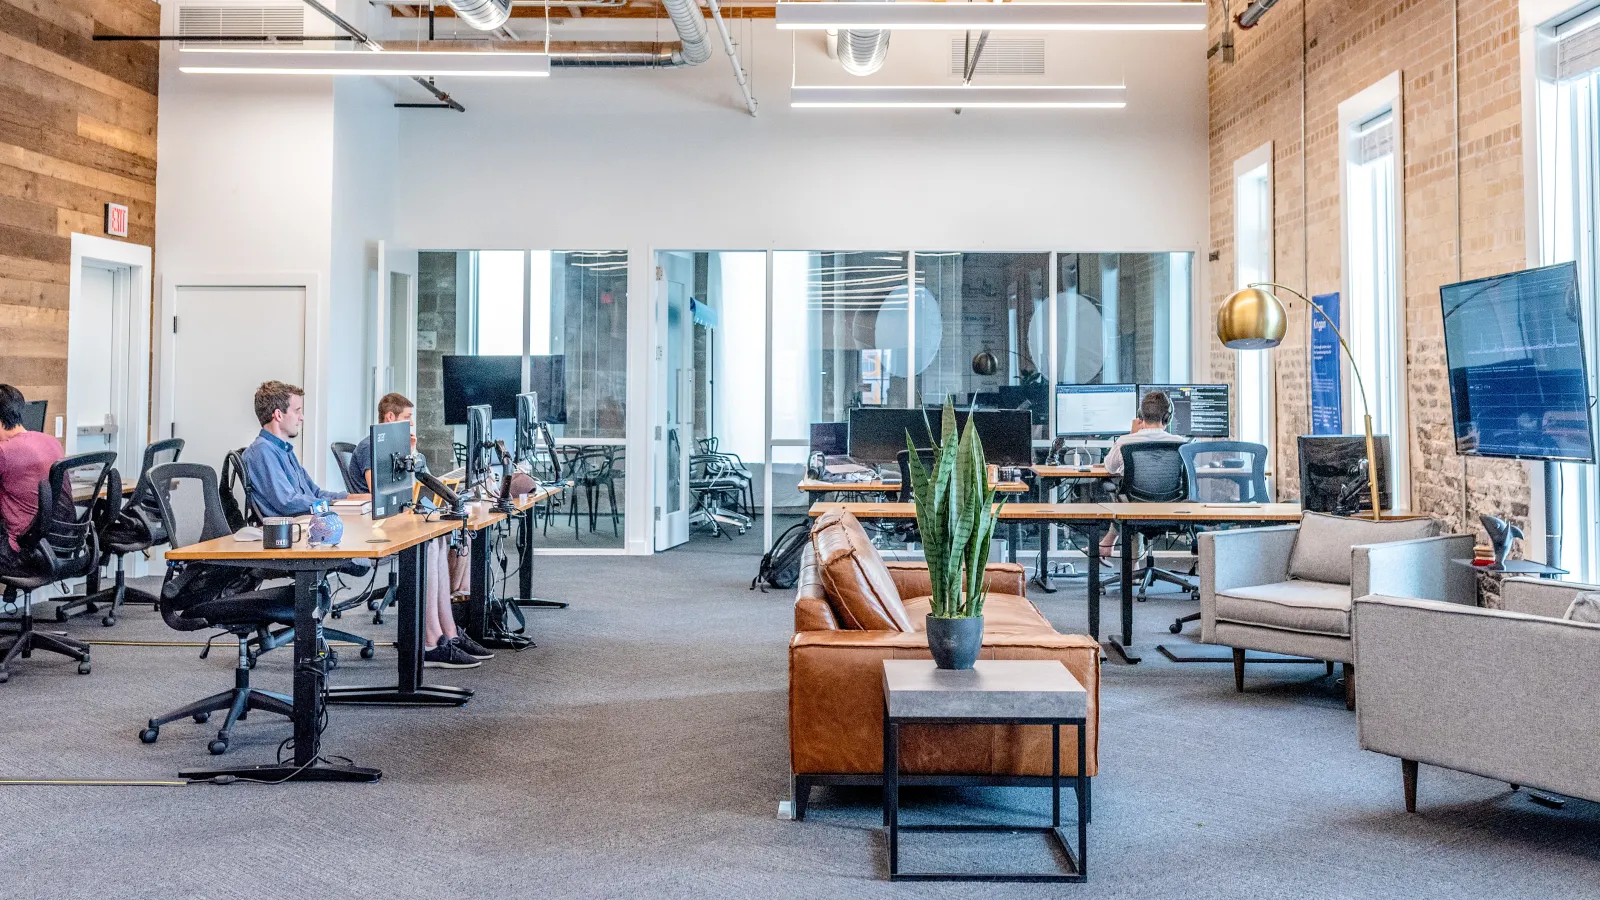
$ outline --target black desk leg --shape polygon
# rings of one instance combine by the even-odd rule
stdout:
[[[1057,589],[1052,584],[1049,572],[1049,551],[1052,535],[1052,523],[1043,520],[1040,524],[1040,531],[1041,535],[1036,580],[1042,590],[1046,593],[1055,593]]]
[[[319,585],[325,573],[315,570],[300,570],[295,575],[295,616],[293,698],[294,760],[289,763],[180,771],[180,777],[192,780],[241,779],[253,782],[310,781],[376,782],[381,776],[381,770],[354,766],[319,763],[319,726],[323,705],[322,684],[326,671],[326,660],[320,653]]]
[[[899,875],[898,847],[899,819],[900,768],[898,752],[899,725],[888,720],[886,714],[885,721],[885,746],[884,791],[886,820],[889,830],[889,872],[891,881]]]
[[[1020,541],[1020,521],[1013,519],[1008,522],[1008,562],[1015,564],[1018,560],[1018,545]]]
[[[515,601],[518,606],[529,608],[545,608],[564,609],[569,607],[567,602],[537,598],[533,596],[533,509],[531,507],[519,515],[518,536],[519,572],[519,594]]]
[[[1122,630],[1120,642],[1114,639],[1103,643],[1113,649],[1129,664],[1138,664],[1142,657],[1134,656],[1131,650],[1133,622],[1134,582],[1133,578],[1137,533],[1132,523],[1124,522],[1121,527],[1121,608]]]
[[[404,549],[398,556],[398,609],[397,623],[398,685],[332,686],[328,691],[328,702],[342,704],[456,706],[466,703],[473,694],[472,690],[438,685],[423,685],[423,636],[422,617],[423,595],[428,573],[423,544]]]
[[[521,650],[535,645],[531,638],[508,630],[505,619],[508,611],[515,611],[511,601],[502,601],[491,596],[494,592],[493,560],[490,551],[492,540],[492,529],[484,528],[470,534],[470,566],[471,582],[468,606],[468,632],[478,642],[491,649]],[[523,522],[523,531],[531,531],[531,522]],[[518,610],[515,614],[520,621],[522,615]]]
[[[1101,579],[1100,542],[1104,532],[1097,528],[1091,528],[1088,532],[1089,543],[1086,553],[1088,558],[1087,592],[1088,612],[1088,625],[1091,636],[1098,641],[1100,637],[1102,588]]]

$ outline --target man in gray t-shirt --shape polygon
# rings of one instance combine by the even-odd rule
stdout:
[[[1120,475],[1124,469],[1122,449],[1129,444],[1158,443],[1184,443],[1187,439],[1166,430],[1172,416],[1173,407],[1170,398],[1162,391],[1151,391],[1141,399],[1138,417],[1132,421],[1130,433],[1117,439],[1104,461],[1110,475]],[[1102,555],[1109,554],[1114,547],[1117,533],[1114,529],[1108,531],[1101,543]]]

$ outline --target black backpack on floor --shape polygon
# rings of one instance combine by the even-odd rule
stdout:
[[[780,589],[793,589],[797,583],[803,552],[809,540],[810,521],[802,521],[785,530],[777,539],[770,550],[762,557],[758,574],[751,584],[752,591],[759,586],[764,593],[768,586]]]

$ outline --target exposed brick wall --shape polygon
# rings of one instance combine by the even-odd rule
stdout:
[[[1479,512],[1500,513],[1526,525],[1529,486],[1521,463],[1456,457],[1451,439],[1438,287],[1446,283],[1525,267],[1520,78],[1516,0],[1282,0],[1253,30],[1234,29],[1236,60],[1230,64],[1215,56],[1209,64],[1211,178],[1211,277],[1213,313],[1234,286],[1233,162],[1268,141],[1273,141],[1275,279],[1312,295],[1341,290],[1338,104],[1397,70],[1401,73],[1403,122],[1404,286],[1406,309],[1411,506],[1474,530]],[[1307,308],[1293,301],[1288,336],[1275,354],[1276,465],[1280,497],[1299,496],[1295,437],[1309,431],[1307,375]],[[1235,382],[1234,355],[1213,341],[1209,361],[1212,378]],[[1460,62],[1460,204],[1456,198],[1456,101],[1452,67]],[[1210,39],[1220,39],[1224,22],[1219,7],[1212,9]],[[1459,43],[1452,54],[1452,29],[1459,14]],[[1302,160],[1302,96],[1307,152]],[[1458,212],[1462,253],[1456,254]]]
[[[419,333],[433,332],[434,350],[419,349],[417,356],[417,387],[416,408],[418,447],[428,458],[433,469],[441,474],[454,467],[452,447],[454,430],[445,424],[443,413],[442,357],[456,353],[457,267],[457,252],[420,252],[419,257],[419,276],[417,297]]]

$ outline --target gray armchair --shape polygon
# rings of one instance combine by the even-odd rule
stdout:
[[[1595,722],[1600,722],[1600,693],[1588,688],[1588,675],[1600,669],[1600,626],[1561,619],[1576,593],[1600,590],[1596,585],[1514,578],[1503,582],[1503,610],[1487,610],[1425,600],[1370,595],[1356,600],[1353,649],[1361,674],[1356,719],[1362,748],[1401,758],[1407,811],[1415,811],[1419,762],[1433,765],[1580,798],[1600,802],[1600,752],[1594,739]]]
[[[1201,642],[1232,647],[1236,689],[1243,692],[1246,649],[1309,658],[1344,664],[1346,706],[1354,706],[1354,653],[1351,643],[1352,599],[1374,593],[1424,598],[1467,604],[1476,603],[1476,584],[1471,570],[1449,562],[1452,557],[1471,557],[1473,542],[1471,535],[1435,536],[1439,524],[1430,518],[1376,522],[1307,513],[1300,525],[1204,533],[1200,537]]]

